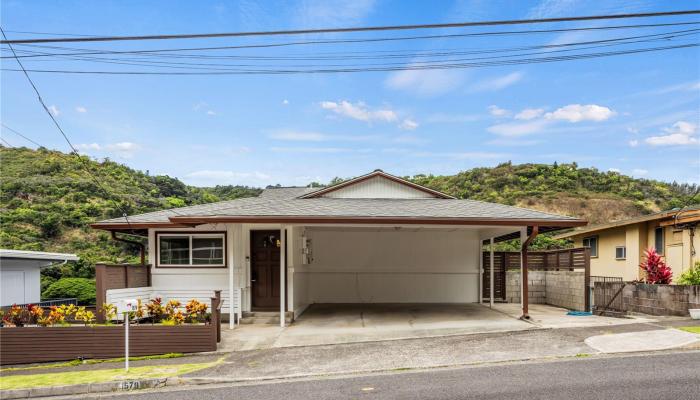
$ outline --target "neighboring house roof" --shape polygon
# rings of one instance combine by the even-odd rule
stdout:
[[[113,230],[127,230],[169,226],[189,226],[208,223],[227,222],[323,223],[396,224],[511,225],[515,226],[534,225],[545,227],[569,227],[585,225],[586,221],[576,218],[499,204],[470,200],[459,200],[379,171],[327,188],[320,189],[304,188],[267,188],[259,196],[161,211],[101,221],[91,226],[95,228]],[[333,190],[346,190],[353,184],[358,185],[370,178],[384,178],[416,190],[429,190],[431,196],[427,198],[366,198],[362,197],[346,198],[331,197]]]
[[[43,260],[52,261],[78,261],[79,257],[75,254],[59,253],[46,252],[32,251],[20,250],[0,249],[0,258],[15,259]]]
[[[377,169],[372,172],[328,187],[322,188],[302,196],[300,198],[314,198],[321,197],[333,192],[341,190],[350,186],[356,185],[372,179],[380,178],[389,180],[417,191],[423,192],[433,198],[454,199],[454,197],[446,194],[406,180]]]
[[[628,219],[599,224],[581,228],[577,228],[571,231],[555,236],[556,239],[564,239],[576,236],[598,232],[604,230],[616,228],[645,222],[661,220],[673,222],[676,216],[681,217],[685,213],[699,210],[700,206],[692,206],[681,209],[677,208],[671,210],[667,210],[651,214],[640,216]]]

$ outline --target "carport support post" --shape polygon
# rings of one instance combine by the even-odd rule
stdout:
[[[489,257],[490,265],[489,279],[490,299],[490,307],[493,308],[494,304],[494,279],[495,275],[494,268],[494,238],[490,238],[490,259]]]
[[[478,254],[479,258],[479,278],[478,276],[479,281],[478,285],[479,289],[479,304],[483,304],[483,293],[484,289],[483,284],[484,261],[483,254],[483,239],[479,238]]]
[[[529,319],[529,300],[528,267],[528,259],[527,250],[530,243],[538,234],[538,226],[533,226],[531,234],[527,236],[527,227],[521,229],[521,298],[522,312],[521,319]]]
[[[285,321],[286,287],[286,225],[281,225],[280,234],[280,241],[281,245],[280,252],[280,327],[285,327],[286,321]]]

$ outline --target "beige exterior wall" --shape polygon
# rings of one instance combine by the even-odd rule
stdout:
[[[640,278],[639,264],[644,260],[643,254],[647,248],[655,246],[655,230],[659,225],[659,221],[649,221],[578,235],[572,238],[576,247],[582,246],[584,237],[598,236],[598,257],[591,257],[591,275],[604,276],[620,276],[625,280],[634,280]],[[668,265],[672,268],[674,280],[691,267],[700,257],[691,255],[691,236],[688,230],[679,230],[669,226],[664,228],[664,246],[662,255]],[[615,260],[615,247],[626,245],[626,260]],[[696,250],[700,249],[700,239],[696,233],[693,238],[694,246]]]

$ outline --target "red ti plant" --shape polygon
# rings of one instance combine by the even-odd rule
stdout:
[[[645,261],[640,264],[640,268],[645,272],[646,277],[645,282],[651,284],[670,284],[672,280],[672,272],[661,257],[654,248],[650,248],[645,251]]]

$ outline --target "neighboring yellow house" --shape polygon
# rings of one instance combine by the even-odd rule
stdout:
[[[696,252],[700,247],[700,239],[696,233],[696,228],[700,220],[700,205],[688,208],[671,210],[624,220],[580,228],[567,233],[555,236],[559,239],[573,239],[575,247],[591,247],[591,275],[600,276],[621,277],[627,281],[641,278],[639,265],[644,259],[644,251],[651,246],[661,255],[672,269],[674,281],[700,259]]]

